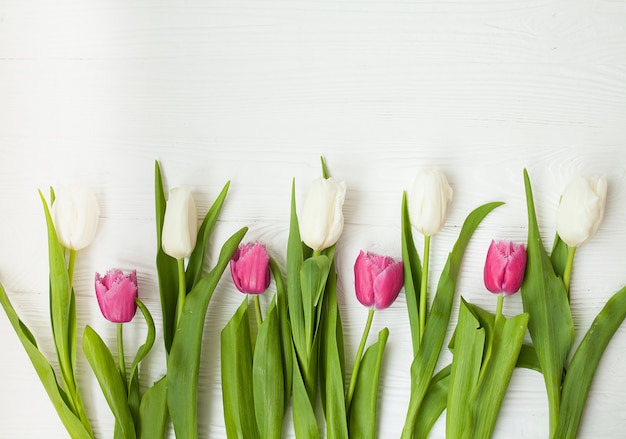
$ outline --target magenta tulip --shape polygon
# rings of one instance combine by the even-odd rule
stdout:
[[[484,270],[484,282],[487,289],[492,293],[510,295],[516,293],[519,289],[524,278],[527,255],[523,244],[515,244],[509,241],[492,241],[488,250]]]
[[[270,270],[269,263],[270,259],[265,246],[257,242],[240,245],[235,252],[230,262],[231,273],[236,288],[241,292],[248,294],[262,294],[269,287],[270,281]]]
[[[356,296],[360,303],[367,307],[373,306],[377,309],[384,309],[389,307],[396,299],[403,285],[403,264],[401,260],[397,262],[391,257],[377,255],[373,253],[361,251],[356,260],[354,267]]]
[[[124,323],[132,320],[136,312],[137,306],[135,300],[138,296],[138,290],[136,272],[134,269],[129,275],[124,275],[122,271],[118,269],[111,269],[103,277],[98,273],[96,273],[95,280],[95,286],[96,296],[103,316],[108,320],[114,323]]]

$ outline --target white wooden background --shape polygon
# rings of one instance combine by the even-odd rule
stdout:
[[[227,179],[233,183],[212,243],[212,252],[241,225],[251,227],[245,240],[262,240],[284,265],[291,179],[296,178],[298,200],[302,200],[310,181],[320,173],[319,156],[325,156],[332,175],[347,182],[346,227],[337,249],[341,309],[346,329],[347,361],[351,366],[367,312],[354,299],[352,265],[360,248],[400,257],[400,200],[420,166],[438,165],[445,171],[455,192],[447,225],[432,241],[431,289],[468,213],[483,202],[499,200],[508,203],[491,214],[476,233],[465,257],[458,294],[492,311],[497,300],[482,287],[482,265],[491,238],[525,241],[527,226],[521,170],[527,167],[534,187],[541,231],[547,246],[553,240],[556,203],[567,181],[580,174],[607,174],[609,194],[605,219],[596,237],[577,252],[571,295],[578,341],[609,296],[626,282],[626,1],[622,0],[403,0],[230,0],[56,1],[1,0],[0,13],[0,282],[47,354],[53,356],[48,325],[46,231],[37,190],[82,183],[95,190],[103,213],[94,244],[80,253],[76,271],[79,327],[90,324],[114,346],[115,328],[101,317],[93,292],[93,273],[113,267],[138,270],[141,297],[161,322],[156,283],[153,184],[154,160],[160,160],[168,186],[190,185],[202,216]],[[5,315],[0,312],[0,438],[65,438],[66,434]],[[399,437],[409,398],[410,339],[403,294],[390,309],[376,314],[372,333],[387,325],[391,333],[384,364],[379,405],[380,438]],[[621,438],[626,428],[626,329],[623,325],[610,343],[593,384],[580,433],[580,438]],[[201,437],[225,437],[219,378],[219,333],[241,299],[227,274],[218,287],[207,316],[200,385]],[[515,371],[495,432],[495,438],[546,438],[547,404],[542,377],[532,371]],[[112,438],[112,416],[83,357],[79,364],[80,382],[98,438]],[[161,376],[165,370],[160,338],[144,367],[144,384]],[[126,330],[129,356],[145,334],[141,317]],[[504,312],[511,316],[522,311],[519,296],[506,301]],[[445,437],[443,417],[432,432],[434,438]],[[292,437],[290,421],[285,422],[286,437]],[[451,360],[445,351],[440,365]],[[457,299],[451,324],[456,323]]]

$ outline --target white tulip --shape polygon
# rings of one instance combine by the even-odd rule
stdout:
[[[567,186],[562,196],[557,213],[556,230],[561,239],[571,247],[578,247],[594,236],[602,220],[606,201],[607,189],[607,182],[605,176],[594,176],[592,177],[578,177]]]
[[[300,232],[302,241],[312,249],[320,251],[329,247],[336,243],[342,233],[344,220],[342,209],[346,192],[346,186],[344,182],[339,183],[332,178],[325,179],[320,177],[313,181],[311,188],[304,203],[300,221]]]
[[[189,189],[185,187],[180,187],[170,190],[165,212],[162,234],[162,247],[164,252],[170,256],[177,259],[182,259],[189,256],[195,247],[198,227],[197,222],[197,212],[195,203]]]
[[[87,247],[93,240],[96,233],[100,211],[96,198],[94,193],[83,187],[76,187],[68,189],[61,189],[55,193],[55,199],[51,207],[50,212],[59,241],[66,248],[77,251]]]
[[[448,208],[453,196],[453,191],[442,171],[437,168],[427,168],[420,172],[415,178],[410,196],[409,205],[411,224],[425,236],[431,236],[437,233],[443,226],[446,220]]]

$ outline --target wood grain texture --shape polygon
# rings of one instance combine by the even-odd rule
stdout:
[[[212,243],[211,258],[222,241],[244,224],[251,227],[246,239],[261,239],[284,268],[292,178],[300,201],[319,170],[319,155],[325,156],[332,175],[348,184],[345,230],[337,249],[339,301],[345,326],[348,366],[352,361],[367,313],[354,298],[352,265],[360,248],[400,257],[400,200],[420,166],[438,165],[447,173],[455,195],[446,227],[433,239],[431,289],[435,283],[467,213],[484,202],[506,201],[485,220],[470,243],[460,277],[458,294],[487,309],[495,309],[495,300],[482,286],[482,265],[491,238],[525,241],[527,231],[522,170],[528,169],[533,184],[540,228],[547,246],[552,242],[557,201],[567,182],[579,174],[606,174],[610,185],[604,221],[596,237],[577,252],[571,301],[578,341],[610,295],[625,284],[626,207],[626,2],[622,0],[391,1],[251,0],[133,1],[0,1],[0,256],[0,281],[49,358],[54,358],[48,324],[46,231],[37,190],[74,184],[89,185],[96,193],[103,213],[95,242],[80,254],[76,270],[78,325],[90,324],[112,344],[116,330],[102,318],[92,293],[93,273],[115,267],[138,270],[140,294],[161,325],[156,281],[153,176],[154,160],[161,161],[167,186],[189,185],[203,214],[227,180],[232,185]],[[67,437],[7,319],[0,316],[0,438]],[[375,316],[373,332],[387,325],[391,332],[383,366],[379,406],[380,438],[399,437],[408,403],[410,341],[403,294],[392,308]],[[621,327],[609,345],[592,386],[580,434],[581,438],[621,438],[626,427],[626,329]],[[226,275],[220,283],[207,315],[200,382],[201,437],[225,437],[220,388],[218,335],[241,299]],[[515,371],[496,429],[494,438],[546,438],[547,402],[541,377],[531,371]],[[113,418],[83,357],[78,373],[98,438],[112,437]],[[143,368],[145,386],[166,370],[159,342]],[[140,344],[145,330],[138,318],[127,331],[128,353]],[[521,300],[514,296],[504,304],[507,316],[521,312]],[[432,438],[446,437],[442,418],[433,429]],[[284,437],[293,437],[287,420]],[[445,351],[440,366],[451,360]],[[459,307],[456,301],[450,331]]]

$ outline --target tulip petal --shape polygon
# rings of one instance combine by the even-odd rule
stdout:
[[[386,309],[396,300],[403,285],[403,263],[400,261],[387,266],[377,278],[375,279],[373,287],[375,296],[375,303],[376,309]]]

